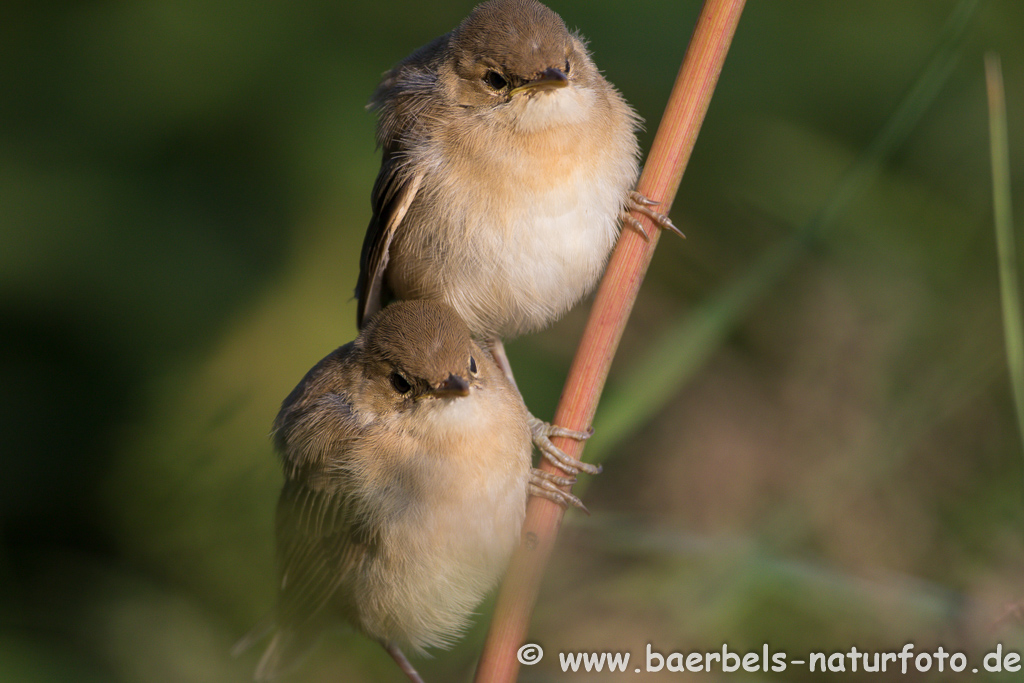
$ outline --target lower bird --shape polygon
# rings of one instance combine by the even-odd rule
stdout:
[[[520,536],[528,494],[541,495],[561,504],[583,506],[577,498],[559,488],[575,481],[532,469],[530,417],[517,391],[487,353],[473,341],[465,323],[445,304],[423,300],[393,303],[376,315],[354,341],[337,349],[314,366],[284,401],[274,424],[274,441],[284,463],[285,482],[278,503],[276,531],[279,584],[273,636],[256,669],[256,681],[271,681],[292,668],[329,623],[340,619],[381,644],[414,682],[420,679],[402,651],[422,654],[427,648],[450,646],[467,625],[472,611],[499,579]],[[258,629],[236,648],[242,650],[267,629]]]

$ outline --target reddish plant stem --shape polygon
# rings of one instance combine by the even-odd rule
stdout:
[[[706,0],[701,12],[637,188],[641,194],[660,203],[658,210],[668,213],[701,126],[744,5],[744,0]],[[661,232],[648,217],[636,213],[651,239],[645,240],[635,229],[624,228],[598,291],[554,419],[554,424],[578,430],[586,429],[591,423],[614,355]],[[545,566],[554,544],[564,510],[548,500],[534,497],[529,502],[520,546],[514,555],[498,597],[490,630],[476,671],[476,683],[508,683],[516,679],[520,664],[516,655],[525,638]],[[584,442],[555,437],[554,443],[572,457],[579,459]],[[553,466],[542,460],[541,468],[555,472]]]

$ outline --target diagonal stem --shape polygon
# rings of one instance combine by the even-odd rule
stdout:
[[[705,0],[637,189],[640,193],[660,204],[659,210],[667,214],[692,151],[744,5],[744,0]],[[590,426],[614,355],[661,232],[646,214],[636,214],[651,238],[648,242],[637,231],[623,230],[597,294],[554,419],[554,424],[580,431]],[[564,510],[549,500],[531,497],[520,543],[499,593],[491,626],[474,679],[479,683],[508,683],[516,679],[519,667],[517,652],[525,637],[543,572],[556,538]],[[557,436],[554,443],[572,457],[579,459],[584,443]],[[541,468],[552,472],[554,468],[542,460]]]

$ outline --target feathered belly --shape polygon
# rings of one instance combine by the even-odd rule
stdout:
[[[379,528],[378,544],[367,557],[356,582],[345,590],[360,597],[357,618],[363,631],[380,640],[397,642],[420,653],[424,648],[447,646],[463,631],[477,605],[497,582],[518,539],[525,514],[531,455],[531,442],[525,407],[518,398],[483,387],[472,388],[472,397],[451,402],[445,409],[424,411],[404,427],[411,442],[421,447],[409,464],[417,466],[418,491]],[[510,419],[518,410],[522,419]],[[500,374],[491,380],[504,381]]]
[[[518,539],[525,511],[526,469],[522,475],[495,484],[487,491],[469,489],[461,492],[479,495],[477,501],[451,500],[449,506],[437,500],[422,514],[412,514],[388,530],[381,549],[370,562],[362,585],[352,587],[364,596],[363,604],[370,606],[359,615],[362,630],[381,640],[397,642],[421,654],[425,648],[450,646],[466,627],[473,612],[487,593],[497,582]]]
[[[402,236],[389,271],[389,286],[398,298],[427,298],[443,300],[457,311],[477,337],[508,338],[545,328],[590,292],[600,277],[617,234],[619,202],[624,190],[613,195],[577,197],[568,208],[565,195],[530,200],[497,214],[477,210],[484,215],[473,221],[473,211],[454,212],[453,220],[433,226],[431,230]]]

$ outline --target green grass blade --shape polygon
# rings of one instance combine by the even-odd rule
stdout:
[[[1020,435],[1024,443],[1024,325],[1022,313],[1012,212],[1009,150],[1004,93],[999,55],[989,53],[985,57],[986,81],[988,90],[994,213],[1005,342],[1008,366]]]

